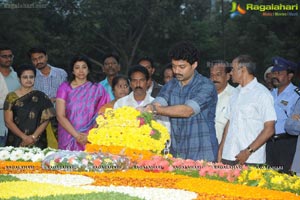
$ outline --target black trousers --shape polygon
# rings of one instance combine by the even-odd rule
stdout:
[[[290,138],[285,138],[274,140],[269,140],[266,145],[266,164],[273,168],[279,169],[278,171],[286,173],[289,173],[290,171],[294,156],[296,148],[297,142],[297,137],[288,137]]]

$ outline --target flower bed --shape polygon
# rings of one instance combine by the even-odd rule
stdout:
[[[42,173],[63,175],[68,174],[72,174],[83,175],[92,178],[94,181],[91,188],[101,186],[111,187],[111,185],[116,186],[122,186],[171,189],[184,190],[197,193],[197,199],[299,199],[300,181],[299,177],[282,174],[270,169],[266,169],[248,168],[244,166],[234,168],[224,165],[201,161],[184,160],[180,159],[160,157],[156,156],[148,160],[141,160],[129,170],[123,171],[118,171],[107,173],[92,172],[82,171],[84,172],[69,171],[49,170],[43,169],[40,162],[0,161],[0,174],[17,174],[21,173],[38,174]],[[9,148],[13,152],[20,149]],[[48,151],[47,155],[56,155]],[[0,156],[2,150],[6,148],[0,148]],[[250,187],[246,185],[251,185],[257,187]],[[28,152],[24,148],[23,152]],[[93,188],[97,191],[101,189]],[[217,180],[209,180],[211,179],[219,179]]]

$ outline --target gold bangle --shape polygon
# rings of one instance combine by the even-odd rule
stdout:
[[[37,137],[35,135],[31,135],[32,138],[36,141],[37,141]]]

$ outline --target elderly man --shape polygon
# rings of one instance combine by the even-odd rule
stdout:
[[[264,74],[264,78],[265,86],[270,90],[272,90],[274,87],[272,83],[272,72],[273,66],[271,66],[267,68]]]
[[[231,97],[234,90],[234,86],[233,88],[228,82],[230,79],[230,75],[231,69],[230,65],[226,62],[221,60],[217,60],[210,63],[210,78],[213,82],[214,83],[217,90],[218,96],[218,100],[216,108],[216,118],[215,120],[216,134],[219,144],[221,141],[225,126],[228,120],[229,119],[225,118],[225,113],[227,108],[229,104],[230,97]]]
[[[272,135],[274,131],[274,126],[276,118],[276,114],[274,108],[274,102],[272,96],[265,86],[259,83],[254,75],[256,68],[256,66],[252,58],[248,55],[241,55],[233,60],[231,73],[233,82],[239,84],[239,85],[234,92],[225,116],[229,119],[226,125],[222,140],[219,147],[218,162],[222,161],[222,163],[231,165],[240,164],[264,164],[266,161],[266,156],[265,143]]]
[[[288,135],[284,127],[285,123],[289,116],[291,116],[294,106],[299,97],[299,95],[295,92],[296,86],[291,83],[293,77],[295,72],[296,64],[283,58],[279,57],[274,57],[273,62],[274,66],[272,70],[272,82],[275,87],[271,92],[274,99],[274,106],[276,111],[277,119],[275,126],[275,133],[272,137],[267,143],[267,164],[272,167],[281,168],[283,172],[288,173],[290,170],[295,152],[297,140],[297,137],[292,135]]]

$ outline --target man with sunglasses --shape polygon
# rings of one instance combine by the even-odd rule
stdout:
[[[10,47],[0,47],[0,75],[3,77],[5,85],[3,86],[1,82],[1,87],[5,88],[3,91],[1,88],[1,94],[0,96],[5,98],[6,94],[9,92],[16,90],[20,86],[18,78],[16,73],[12,67],[12,64],[14,56]],[[3,102],[1,98],[0,105],[0,147],[2,147],[5,145],[7,137],[7,128],[6,128],[3,116],[3,106],[4,100],[3,98]]]

